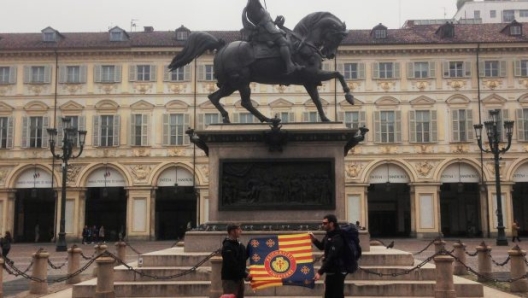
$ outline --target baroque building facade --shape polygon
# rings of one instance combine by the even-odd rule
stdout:
[[[182,237],[186,229],[208,222],[210,192],[208,160],[204,153],[192,145],[185,133],[188,127],[201,130],[222,120],[206,96],[216,89],[212,64],[214,53],[207,53],[189,65],[169,74],[166,67],[181,48],[190,31],[183,26],[173,32],[158,32],[149,27],[143,32],[127,32],[117,27],[103,33],[61,33],[49,27],[36,34],[0,34],[0,232],[11,231],[18,241],[31,241],[37,223],[43,241],[52,240],[60,221],[61,166],[50,154],[47,128],[57,128],[60,142],[63,131],[61,117],[69,118],[75,126],[88,132],[82,156],[70,161],[67,172],[66,229],[68,239],[80,239],[84,226],[104,225],[109,239],[124,235],[137,239],[173,239]],[[482,154],[477,145],[473,125],[487,121],[490,111],[500,109],[499,122],[515,120],[512,148],[500,160],[504,221],[508,233],[514,217],[525,230],[528,225],[528,158],[528,75],[527,24],[514,22],[498,24],[409,25],[402,29],[389,30],[381,24],[370,30],[351,30],[341,46],[336,61],[325,61],[325,69],[336,69],[343,73],[355,96],[355,105],[349,105],[333,81],[325,82],[319,87],[327,116],[352,128],[367,126],[370,130],[365,141],[351,150],[345,160],[345,192],[347,221],[360,221],[375,236],[431,237],[442,233],[447,236],[493,236],[497,230],[494,169],[491,154]],[[253,104],[270,117],[276,115],[284,122],[319,122],[316,109],[302,87],[252,84]],[[241,105],[236,93],[222,101],[235,123],[251,123],[257,121]],[[228,41],[240,39],[240,32],[210,32]]]

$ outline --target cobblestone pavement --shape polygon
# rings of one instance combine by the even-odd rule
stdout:
[[[12,247],[11,251],[8,257],[13,260],[16,267],[23,271],[31,264],[31,257],[40,247],[50,253],[50,261],[56,266],[63,264],[66,260],[67,252],[55,252],[55,244],[51,243],[24,243],[20,244],[14,243]],[[402,250],[412,253],[416,259],[421,261],[426,259],[435,253],[435,249],[434,245],[429,246],[425,251],[421,252],[433,240],[401,239],[394,239],[382,238],[381,241],[385,243],[395,242],[394,249]],[[489,246],[492,248],[491,254],[493,259],[498,263],[502,263],[508,256],[508,251],[517,244],[523,249],[528,248],[528,238],[526,242],[514,243],[509,242],[509,246],[495,246],[495,239],[470,238],[460,239],[467,245],[466,250],[471,253],[475,252],[478,245],[484,241]],[[29,290],[29,281],[23,277],[10,275],[4,270],[3,277],[3,287],[4,297],[14,297],[19,293]],[[129,243],[134,249],[140,253],[146,253],[169,248],[175,245],[175,241],[134,241]],[[492,265],[492,270],[497,273],[496,278],[505,279],[509,277],[510,265],[509,263],[504,266],[500,266]],[[67,266],[64,266],[60,269],[53,269],[48,266],[48,278],[50,281],[65,276],[67,272]],[[127,246],[126,262],[135,262],[138,258],[138,254]],[[94,244],[78,245],[82,249],[85,256],[91,256],[94,252]],[[476,270],[477,270],[477,256],[473,257],[467,256],[467,265]],[[458,239],[446,238],[446,249],[451,250],[454,244]],[[86,279],[90,277],[94,268],[91,266],[86,271],[81,274],[81,278]],[[113,243],[106,243],[110,252],[115,253],[116,249]],[[83,259],[81,259],[81,267],[88,262]],[[28,274],[32,275],[32,270],[28,270]]]

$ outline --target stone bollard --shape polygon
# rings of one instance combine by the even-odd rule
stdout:
[[[81,268],[80,264],[80,260],[82,252],[82,249],[77,246],[78,245],[74,245],[69,249],[68,250],[68,274],[71,274],[77,271]],[[81,282],[81,275],[79,274],[67,280],[66,279],[66,284],[75,284]]]
[[[466,264],[466,257],[465,250],[466,246],[463,242],[458,242],[453,245],[454,247],[454,254],[459,261],[455,261],[454,270],[454,274],[457,275],[468,275],[468,271],[465,265],[462,264]]]
[[[220,297],[223,293],[221,277],[222,257],[220,256],[216,256],[210,259],[211,265],[211,285],[209,297],[212,298],[216,298]]]
[[[450,256],[441,255],[434,257],[436,269],[435,270],[436,281],[435,288],[435,298],[455,298],[456,296],[454,287],[453,274],[453,264],[454,258]]]
[[[33,254],[34,263],[32,276],[39,279],[44,280],[44,282],[30,281],[30,294],[48,294],[47,271],[49,253],[42,249]]]
[[[98,244],[94,246],[95,251],[95,255],[96,257],[101,254],[105,252],[107,248],[108,247],[104,244]],[[93,277],[97,277],[98,271],[98,266],[94,266],[96,267],[93,270],[92,275]]]
[[[478,266],[478,270],[479,274],[487,277],[491,277],[492,269],[492,263],[490,254],[491,252],[491,247],[486,245],[483,241],[479,246],[476,247],[477,252]],[[486,281],[487,281],[485,278],[478,276],[477,281],[481,282]]]
[[[126,262],[126,243],[122,241],[120,241],[115,244],[117,252],[117,256],[121,261]],[[116,262],[115,266],[122,265],[118,262]]]
[[[447,243],[440,238],[437,238],[434,242],[435,248],[435,252],[437,253],[443,249],[445,249],[445,244]]]
[[[1,256],[0,259],[0,291],[0,298],[3,298],[3,272],[4,260]]]
[[[525,259],[526,251],[520,249],[517,244],[515,247],[508,251],[510,258],[511,264],[510,269],[511,267],[511,278],[515,279],[526,275],[526,270]],[[525,278],[512,282],[510,286],[510,292],[528,292],[528,280]]]
[[[114,285],[114,270],[113,265],[115,260],[110,257],[100,257],[96,259],[97,267],[99,268],[97,278],[96,292],[95,293],[94,298],[115,298]]]

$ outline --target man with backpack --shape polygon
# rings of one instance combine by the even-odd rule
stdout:
[[[344,298],[344,281],[348,272],[344,260],[343,262],[344,256],[347,251],[346,245],[347,245],[342,232],[338,224],[337,217],[332,214],[324,216],[322,223],[322,228],[327,232],[322,241],[319,241],[311,232],[310,235],[313,243],[319,250],[324,250],[324,254],[322,266],[315,275],[314,279],[319,280],[323,274],[326,274],[325,283],[325,298]]]

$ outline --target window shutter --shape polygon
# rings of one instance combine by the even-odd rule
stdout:
[[[184,68],[184,80],[186,81],[190,81],[191,79],[191,69],[190,65],[186,65]]]
[[[452,128],[453,142],[458,142],[460,141],[459,134],[460,130],[459,123],[458,118],[459,120],[459,111],[457,110],[453,110],[452,113]]]
[[[485,70],[485,61],[480,61],[479,64],[479,76],[482,77],[486,77]],[[464,70],[465,72],[465,67]]]
[[[471,77],[471,62],[469,61],[465,61],[463,64],[465,77]]]
[[[430,111],[431,115],[431,133],[430,131],[431,137],[431,142],[437,142],[437,130],[438,132],[437,125],[437,112],[436,110],[432,110]]]
[[[29,66],[24,66],[24,83],[26,84],[31,83],[31,67]]]
[[[190,115],[188,114],[184,114],[184,118],[183,137],[183,145],[188,145],[190,144],[190,140],[189,135],[188,135],[185,133],[190,125]]]
[[[120,116],[118,115],[114,115],[113,118],[113,146],[117,146],[116,147],[120,145],[120,139],[119,141],[120,135]]]
[[[400,64],[399,62],[395,62],[394,64],[393,62],[394,70],[394,77],[395,79],[399,79],[401,77]]]
[[[133,82],[137,80],[136,71],[137,68],[136,65],[129,65],[129,81]]]
[[[505,77],[507,76],[507,70],[506,61],[502,60],[500,61],[499,62],[499,76],[504,78]]]
[[[523,116],[524,112],[523,109],[517,109],[516,112],[516,118],[517,136],[517,140],[520,141],[526,141],[525,134],[524,126],[525,120]]]
[[[79,116],[78,119],[78,131],[86,131],[86,117],[84,116]],[[77,139],[78,144],[76,145],[80,146],[80,139]],[[86,138],[85,141],[86,143]]]
[[[93,138],[93,146],[95,147],[99,147],[100,145],[100,141],[99,134],[100,134],[99,130],[99,126],[100,116],[93,116],[93,134],[92,132]]]
[[[199,65],[198,68],[198,81],[204,81],[205,79],[205,65]]]
[[[168,67],[168,65],[165,65],[164,70],[164,74],[163,81],[168,82],[166,81],[171,81],[171,72]]]
[[[13,117],[8,117],[7,124],[7,141],[6,148],[9,149],[13,148],[13,135],[14,125],[14,121]]]
[[[344,120],[344,114],[346,113],[342,112],[338,112],[337,117],[337,122],[344,122],[345,118]]]
[[[43,118],[42,133],[42,143],[41,148],[48,148],[49,146],[49,136],[47,132],[47,128],[49,127],[49,118],[48,116],[44,116]]]
[[[414,77],[415,79],[414,68],[414,62],[408,62],[407,65],[407,78],[413,79]]]
[[[381,141],[381,132],[380,111],[375,111],[374,114],[374,121],[375,137],[375,141],[376,143],[380,143]]]
[[[415,111],[409,111],[409,120],[410,134],[410,138],[409,138],[411,143],[416,143],[417,140],[416,135],[416,126]]]
[[[401,122],[401,111],[395,111],[395,142],[399,143],[402,141]]]
[[[102,81],[102,65],[95,65],[94,68],[94,82],[99,83]]]
[[[502,126],[500,129],[502,136],[502,141],[503,141],[507,140],[507,136],[506,131],[504,128],[504,121],[508,121],[509,119],[509,110],[507,109],[501,109]]]
[[[302,122],[309,122],[309,112],[303,112],[303,115]]]
[[[142,117],[142,129],[141,136],[142,146],[149,146],[149,126],[150,128],[149,118],[150,118],[148,114],[143,114]]]
[[[358,79],[365,79],[365,63],[358,63]]]
[[[57,116],[56,118],[56,122],[57,136],[56,143],[57,141],[57,146],[61,147],[63,146],[62,142],[63,138],[63,132],[64,134],[63,127],[62,118],[61,116]]]
[[[344,74],[344,63],[338,63],[337,66],[337,71],[342,74]],[[351,78],[350,76],[349,79]]]
[[[14,67],[10,67],[9,72],[9,83],[11,84],[15,84],[17,81],[17,68],[16,66]]]
[[[450,76],[450,70],[449,65],[450,67],[450,62],[448,61],[444,61],[443,64],[443,70],[442,68],[443,73],[443,77],[445,78],[449,78]]]
[[[157,81],[157,66],[155,65],[150,65],[150,81],[154,82]]]
[[[121,83],[122,79],[122,66],[120,65],[115,65],[114,68],[114,82],[119,83]]]
[[[372,75],[373,79],[379,79],[379,63],[376,62],[372,64],[372,73],[373,73]]]
[[[59,82],[57,83],[66,83],[67,81],[67,66],[60,66],[59,69]]]
[[[51,83],[51,78],[52,70],[50,66],[49,65],[44,67],[44,83]]]
[[[87,66],[85,65],[81,65],[80,68],[80,83],[86,83],[87,81]]]
[[[197,130],[204,130],[205,128],[205,115],[202,113],[201,113],[197,115],[197,124],[195,128]]]
[[[322,66],[322,70],[326,71],[330,71],[332,70],[331,65],[330,63],[323,63]]]
[[[29,135],[28,131],[29,127],[28,121],[29,123],[29,117],[23,117],[23,121],[22,136],[22,142],[21,147],[24,148],[28,148],[28,143],[29,143],[28,139]]]
[[[163,145],[165,146],[169,146],[170,144],[170,114],[163,114]]]
[[[135,131],[136,117],[137,114],[132,113],[131,116],[129,131],[129,145],[133,146],[137,145],[139,145],[135,143],[136,138],[135,137],[137,132]]]
[[[473,111],[471,109],[467,109],[469,110],[466,110],[467,122],[466,120],[467,125],[466,127],[467,135],[467,139],[470,140],[474,139],[474,134],[473,119],[472,115]]]
[[[366,112],[364,111],[360,111],[359,114],[359,127],[365,127],[366,125]]]
[[[514,63],[514,76],[521,76],[521,60],[516,60],[512,63]]]
[[[429,62],[429,78],[436,78],[436,62],[432,61],[433,62]]]
[[[296,122],[295,121],[295,113],[293,112],[289,112],[288,115],[288,119],[290,123]]]

